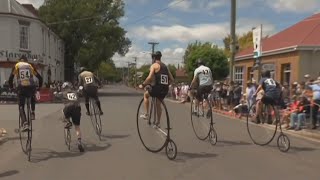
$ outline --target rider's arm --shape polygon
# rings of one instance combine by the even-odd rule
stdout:
[[[100,86],[103,84],[101,82],[96,75],[94,75],[94,78],[95,80],[98,84]]]
[[[142,84],[143,85],[145,86],[146,85],[150,83],[154,74],[155,70],[154,65],[151,65],[149,75],[148,76]]]
[[[262,89],[262,85],[259,85],[255,93],[254,92],[254,96],[256,96],[258,92]]]
[[[82,86],[83,82],[81,76],[81,74],[79,74],[78,79],[78,87],[81,86]]]
[[[11,73],[9,77],[8,83],[10,88],[13,88],[13,83],[14,77],[17,71],[15,66],[14,68],[13,66]]]
[[[194,76],[190,86],[190,88],[193,88],[197,81],[197,75],[198,73],[197,68],[194,72]]]
[[[43,83],[43,78],[41,76],[33,66],[31,64],[33,72],[33,73],[37,78],[39,81],[39,87],[42,87]]]

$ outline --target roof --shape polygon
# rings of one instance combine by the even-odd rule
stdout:
[[[320,46],[320,13],[311,16],[284,30],[266,39],[262,40],[262,54],[266,54],[291,48],[292,50],[296,50],[299,47],[311,47]],[[253,47],[251,47],[242,51],[241,51],[236,55],[236,59],[240,59],[246,57],[253,58]]]
[[[187,77],[187,73],[186,73],[185,69],[177,69],[176,72],[176,77]]]
[[[11,14],[23,16],[27,17],[34,18],[38,19],[38,17],[31,12],[26,8],[15,0],[0,0],[0,13],[7,14]],[[29,6],[31,5],[26,5]]]
[[[39,14],[37,9],[35,9],[35,7],[31,4],[22,4],[22,6],[28,10],[30,11],[28,12],[31,12],[34,16],[39,17]]]

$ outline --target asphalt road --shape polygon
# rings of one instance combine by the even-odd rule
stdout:
[[[261,180],[280,179],[288,179],[293,180],[297,179],[320,180],[319,170],[320,164],[320,144],[303,139],[291,137],[291,150],[287,153],[282,153],[277,149],[275,141],[264,147],[253,145],[247,133],[245,124],[241,122],[215,115],[216,127],[218,135],[218,142],[216,146],[212,146],[207,142],[199,141],[193,133],[190,121],[188,106],[166,101],[169,111],[172,129],[171,135],[178,147],[178,155],[175,161],[169,161],[164,152],[150,153],[143,147],[138,136],[136,125],[136,116],[137,106],[142,96],[134,90],[121,86],[108,86],[101,90],[103,96],[101,98],[104,112],[103,121],[103,141],[99,141],[93,130],[89,117],[83,116],[81,123],[86,152],[79,154],[74,140],[70,153],[64,143],[62,123],[59,121],[62,104],[38,104],[36,113],[37,119],[34,123],[34,129],[32,161],[28,162],[26,157],[21,150],[18,135],[14,131],[17,124],[17,105],[0,105],[0,125],[8,130],[8,137],[6,141],[2,141],[0,147],[0,179],[57,180],[103,180],[107,179],[118,180],[163,180],[176,179],[200,180],[211,179],[240,180],[257,179]]]

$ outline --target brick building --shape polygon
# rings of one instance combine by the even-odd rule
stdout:
[[[279,82],[284,83],[284,82],[291,83],[295,81],[299,82],[302,81],[305,74],[309,74],[314,78],[319,77],[320,67],[320,13],[309,17],[286,29],[268,38],[262,40],[262,50],[261,63],[262,70],[267,69],[271,71],[274,78]],[[236,55],[234,71],[235,73],[234,77],[235,81],[241,82],[244,86],[246,81],[251,79],[258,80],[258,72],[254,70],[253,47],[241,51]]]

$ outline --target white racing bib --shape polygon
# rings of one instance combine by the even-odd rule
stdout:
[[[26,80],[30,79],[30,74],[31,76],[30,71],[29,69],[20,69],[19,72],[19,76],[21,80]]]
[[[169,82],[168,77],[168,75],[161,74],[160,79],[161,77],[160,83],[164,85],[168,85],[168,80]]]
[[[84,78],[85,80],[86,85],[87,84],[91,84],[93,82],[93,78],[91,77],[86,77]]]
[[[77,95],[74,93],[67,93],[67,96],[68,100],[73,101],[77,100]]]

